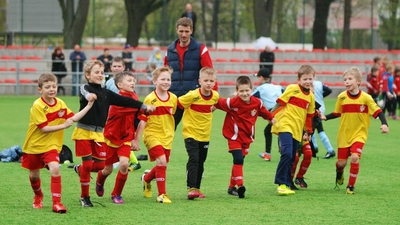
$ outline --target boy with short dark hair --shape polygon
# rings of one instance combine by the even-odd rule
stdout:
[[[378,78],[379,72],[379,68],[375,65],[371,67],[371,70],[369,75],[368,73],[367,80],[367,93],[371,95],[375,102],[377,102],[377,99],[380,92],[380,82]]]

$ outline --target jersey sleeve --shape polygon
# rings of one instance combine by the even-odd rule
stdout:
[[[192,97],[194,92],[193,91],[189,91],[188,93],[184,95],[179,97],[178,100],[177,105],[180,109],[184,109],[189,108],[192,103],[192,101],[193,97]]]
[[[215,105],[217,109],[219,109],[223,111],[228,112],[230,109],[230,100],[232,99],[228,98],[219,98],[219,99],[216,105]]]
[[[48,121],[46,116],[42,108],[38,104],[34,104],[31,109],[30,111],[31,117],[33,121],[34,124],[40,129],[48,125]]]
[[[339,94],[339,95],[336,102],[334,110],[333,115],[337,117],[340,117],[342,112],[342,107],[343,99],[346,97],[342,94]]]
[[[367,103],[369,111],[368,113],[375,118],[377,118],[380,112],[382,112],[381,108],[377,105],[370,95],[366,95],[367,99]]]
[[[291,97],[293,90],[296,86],[294,85],[289,85],[283,93],[283,94],[275,101],[281,105],[286,105]]]
[[[213,68],[212,60],[207,47],[203,44],[202,44],[200,48],[200,61],[201,67],[208,67]]]

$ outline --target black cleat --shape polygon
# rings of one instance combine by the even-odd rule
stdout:
[[[93,205],[91,201],[90,200],[90,196],[84,196],[83,198],[82,196],[80,200],[82,207],[93,207]]]
[[[239,198],[244,198],[245,197],[244,192],[245,194],[246,188],[244,186],[240,186],[237,190],[237,191]]]
[[[295,184],[299,185],[301,188],[307,188],[308,186],[308,185],[304,180],[304,178],[296,178],[295,180]]]
[[[336,156],[335,152],[334,151],[332,152],[328,152],[324,157],[324,159],[327,159],[332,158]]]
[[[227,190],[228,194],[235,196],[238,196],[238,189],[237,191],[236,187],[232,187],[234,188],[228,188],[228,192]]]

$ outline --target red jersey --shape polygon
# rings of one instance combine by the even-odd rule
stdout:
[[[383,87],[383,73],[386,72],[386,67],[383,63],[381,66],[380,64],[379,71],[378,79],[380,86],[381,91]]]
[[[131,108],[111,105],[109,109],[108,117],[107,122],[104,129],[104,137],[111,141],[114,144],[120,146],[125,142],[129,142],[134,139],[135,135],[134,119],[136,114],[138,110],[137,108]],[[132,98],[138,101],[138,97],[135,93],[119,92],[120,95]]]
[[[373,95],[377,95],[379,94],[380,84],[379,78],[377,76],[373,76],[370,74],[368,74],[367,83],[367,88],[368,94]]]
[[[231,98],[220,98],[216,104],[216,108],[220,109],[226,112],[226,116],[224,122],[222,133],[226,139],[238,141],[242,143],[250,144],[254,141],[255,129],[255,123],[258,116],[260,116],[268,120],[272,120],[273,118],[272,114],[264,107],[261,100],[253,96],[250,97],[250,103],[243,102],[238,96]]]
[[[400,94],[400,76],[395,76],[394,78],[393,89],[394,93],[399,96]]]

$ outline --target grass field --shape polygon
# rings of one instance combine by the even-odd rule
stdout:
[[[176,133],[170,161],[167,172],[167,189],[173,203],[169,205],[157,204],[154,199],[145,199],[142,195],[140,177],[144,169],[149,169],[155,164],[142,160],[142,169],[130,174],[123,193],[125,204],[117,205],[112,203],[109,196],[114,184],[116,171],[108,178],[105,187],[105,196],[101,198],[97,197],[94,191],[94,179],[91,184],[91,201],[101,203],[92,208],[82,208],[79,203],[80,185],[76,174],[65,166],[61,167],[63,190],[62,200],[69,212],[63,216],[51,212],[50,180],[48,171],[42,170],[42,188],[45,196],[43,209],[32,209],[33,193],[28,182],[28,171],[22,169],[19,163],[0,163],[0,224],[218,224],[399,224],[400,194],[394,189],[400,185],[400,177],[398,171],[400,167],[399,158],[400,121],[389,120],[390,135],[381,135],[379,130],[380,120],[372,120],[369,137],[363,152],[355,195],[345,195],[345,187],[348,179],[349,167],[345,169],[345,184],[338,191],[333,189],[335,185],[335,159],[321,159],[326,152],[320,142],[319,160],[314,158],[306,177],[309,188],[300,190],[293,196],[282,197],[276,195],[276,187],[273,183],[276,168],[279,158],[275,138],[271,162],[264,161],[257,156],[264,146],[263,129],[266,124],[262,119],[258,121],[255,142],[251,145],[250,154],[245,160],[244,179],[247,190],[245,200],[227,194],[232,158],[227,152],[227,141],[220,135],[224,114],[216,110],[214,117],[212,134],[202,187],[207,197],[189,202],[186,198],[185,168],[187,157],[181,133]],[[36,96],[0,96],[0,138],[0,150],[18,144],[22,146],[28,125],[30,107]],[[324,122],[325,129],[335,149],[339,120]],[[72,110],[78,111],[78,97],[62,97]],[[73,128],[68,128],[65,135],[65,143],[73,149],[74,145],[70,138]],[[327,112],[332,111],[335,99],[327,99]],[[143,145],[139,154],[147,154]],[[74,158],[78,164],[80,159]],[[157,190],[153,190],[154,197]]]

